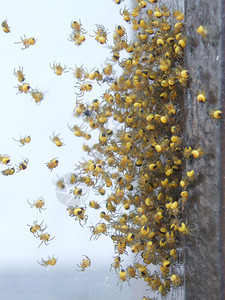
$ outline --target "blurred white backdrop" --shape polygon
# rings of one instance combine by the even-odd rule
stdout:
[[[115,256],[112,242],[109,237],[102,236],[97,241],[89,240],[91,234],[88,228],[83,228],[69,216],[65,206],[58,200],[55,184],[58,178],[73,171],[74,167],[83,157],[82,150],[83,139],[76,138],[68,128],[67,123],[74,125],[77,121],[72,114],[76,99],[74,86],[77,81],[70,72],[57,77],[48,65],[55,61],[72,68],[83,64],[89,71],[94,68],[101,69],[110,53],[109,48],[99,44],[89,36],[96,28],[95,24],[103,24],[110,33],[107,45],[112,45],[112,35],[117,23],[125,25],[119,13],[119,7],[110,0],[83,1],[73,0],[62,1],[56,0],[24,0],[18,1],[12,0],[1,2],[1,22],[7,19],[11,32],[7,34],[0,30],[0,44],[1,50],[0,63],[1,67],[0,78],[1,85],[0,108],[1,135],[0,140],[0,155],[8,154],[11,159],[10,166],[17,164],[25,158],[29,159],[28,168],[11,176],[0,175],[0,199],[1,203],[0,218],[1,222],[0,231],[1,238],[0,261],[0,280],[1,284],[0,299],[80,299],[135,299],[140,298],[144,291],[138,283],[138,290],[133,284],[131,289],[126,282],[121,292],[117,277],[113,271],[109,274],[110,264]],[[15,94],[19,91],[15,88],[19,83],[14,75],[14,69],[22,66],[27,83],[43,92],[44,98],[40,105],[36,105],[30,94]],[[39,241],[31,233],[27,225],[37,220],[48,225],[46,232],[55,237],[48,246],[43,245],[38,249]],[[79,47],[68,40],[71,30],[70,25],[73,20],[80,20],[84,29],[88,31],[85,42]],[[81,262],[84,254],[90,257],[93,265],[83,273],[76,272],[76,264]],[[37,38],[37,44],[21,51],[22,44],[14,44],[24,36]],[[40,197],[45,199],[47,209],[41,212],[29,206],[27,199],[32,202]],[[41,266],[36,262],[53,255],[58,259],[56,266],[47,268]],[[54,132],[60,135],[66,145],[58,149],[48,138]],[[31,135],[31,143],[21,147],[12,139]],[[56,156],[59,161],[59,166],[51,172],[44,164]],[[104,91],[96,84],[94,89],[87,98],[92,99],[98,98]],[[94,225],[97,221],[92,209],[88,209],[88,225]],[[8,167],[0,165],[1,171]]]

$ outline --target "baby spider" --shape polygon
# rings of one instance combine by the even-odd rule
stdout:
[[[25,74],[23,72],[23,67],[19,67],[19,68],[17,71],[15,67],[14,72],[14,74],[17,78],[19,82],[23,82],[25,79]]]
[[[78,84],[74,87],[79,88],[79,91],[81,92],[77,93],[76,92],[77,97],[83,97],[85,92],[86,90],[86,92],[90,92],[92,89],[92,84],[89,82],[83,83],[83,84],[79,82],[76,83]]]
[[[40,236],[37,232],[37,236],[34,236],[40,239],[41,241],[41,242],[38,247],[38,248],[44,243],[46,245],[48,245],[48,242],[52,240],[53,238],[54,240],[54,237],[50,238],[50,234],[46,233],[41,233]]]
[[[120,265],[122,261],[120,257],[121,256],[116,256],[114,259],[112,265],[111,263],[110,271],[111,273],[112,268],[114,268],[117,274],[117,271],[120,267]]]
[[[91,260],[85,255],[82,255],[85,257],[79,265],[77,263],[77,266],[81,269],[76,271],[82,271],[83,273],[88,266],[89,268],[91,264]]]
[[[21,144],[19,146],[21,147],[28,143],[30,143],[31,139],[31,137],[30,136],[26,136],[23,138],[19,138],[21,139],[17,140],[14,138],[13,137],[14,141],[15,141]]]
[[[22,170],[25,170],[27,167],[29,160],[28,159],[24,159],[22,162],[21,161],[17,167],[16,165],[17,169],[17,173],[18,172]]]
[[[31,87],[30,86],[28,83],[24,83],[22,84],[14,87],[18,89],[18,92],[15,94],[28,93]]]
[[[84,34],[88,32],[86,31],[82,28],[82,24],[80,20],[78,21],[80,22],[76,21],[71,22],[71,26],[72,30],[78,33],[82,33]]]
[[[215,110],[210,112],[210,116],[215,119],[221,119],[222,117],[222,111],[218,110]]]
[[[205,28],[201,25],[197,28],[196,32],[202,36],[204,38],[207,36],[208,32],[207,28]]]
[[[101,87],[101,84],[100,83],[103,79],[103,73],[102,75],[98,69],[97,69],[93,72],[92,70],[91,73],[89,75],[89,79],[92,80],[94,80],[94,78]]]
[[[30,203],[27,199],[27,201],[31,208],[35,207],[35,208],[39,209],[40,214],[42,209],[43,210],[47,209],[42,207],[45,206],[45,200],[41,197],[39,198],[35,201],[32,203]]]
[[[73,174],[69,174],[71,175],[69,176],[67,184],[72,185],[76,183],[77,179],[77,175],[72,173]]]
[[[54,254],[52,258],[49,256],[47,260],[45,260],[42,258],[41,262],[37,261],[39,265],[40,264],[42,266],[46,267],[50,265],[50,266],[54,266],[56,263],[58,259],[54,258]]]
[[[128,23],[130,23],[131,19],[131,17],[130,12],[126,9],[126,5],[123,10],[123,12],[121,8],[120,11],[119,10],[121,16],[123,16],[124,21]]]
[[[23,50],[30,47],[30,46],[35,44],[37,40],[33,37],[29,38],[26,38],[25,34],[24,36],[24,40],[22,37],[20,37],[21,41],[19,42],[13,42],[17,44],[18,44],[22,43],[24,46],[24,48],[20,48]]]
[[[124,269],[120,269],[119,274],[119,280],[117,284],[118,286],[120,282],[121,283],[120,290],[120,291],[122,290],[122,286],[123,282],[127,281],[130,286],[128,275],[127,277],[127,273]]]
[[[62,143],[62,142],[59,137],[60,134],[56,135],[55,134],[54,132],[52,138],[50,135],[50,140],[54,143],[56,143],[54,144],[58,147],[60,147],[66,144]]]
[[[51,160],[47,163],[46,164],[49,170],[52,171],[54,167],[55,169],[57,167],[59,162],[57,162],[59,161],[55,158]]]
[[[94,239],[98,239],[98,237],[102,234],[108,235],[107,234],[107,228],[105,224],[103,223],[99,223],[97,224],[95,225],[97,226],[91,226],[89,227],[92,233],[91,238],[90,236],[90,241],[94,235]]]
[[[77,125],[71,126],[68,124],[67,123],[68,128],[73,132],[75,136],[80,137],[84,135],[85,131],[81,130],[84,128],[83,123],[80,127]]]
[[[81,196],[85,196],[86,194],[87,193],[83,194],[83,190],[81,188],[75,187],[74,188],[70,190],[70,193],[74,195],[75,197],[76,198]]]
[[[80,46],[86,39],[84,35],[76,32],[74,30],[70,35],[68,40],[75,43],[75,45]]]
[[[64,67],[61,66],[60,63],[56,64],[54,60],[53,66],[50,65],[52,64],[49,64],[51,69],[53,70],[55,74],[59,76],[62,75],[63,71],[64,73],[69,71],[66,71],[67,68],[64,64]]]
[[[78,220],[80,225],[83,227],[83,225],[85,225],[88,219],[88,217],[89,216],[85,215],[86,207],[85,208],[81,207],[75,207],[74,209],[75,221],[77,221]]]
[[[178,286],[179,286],[181,281],[179,275],[172,274],[170,278],[171,281],[173,286],[177,287]]]
[[[85,71],[83,67],[83,65],[82,65],[79,67],[78,68],[75,64],[75,69],[71,68],[69,68],[73,71],[73,75],[76,79],[81,80],[83,80],[83,78]]]
[[[97,202],[93,200],[94,201],[90,201],[89,204],[89,206],[94,209],[99,209],[100,208],[100,204]]]
[[[47,227],[46,224],[44,228],[42,228],[42,225],[44,221],[43,221],[39,224],[38,225],[36,220],[35,222],[34,220],[33,225],[29,225],[29,224],[26,225],[30,227],[30,231],[34,236],[39,230],[39,232],[43,232]]]
[[[0,163],[7,165],[10,161],[10,159],[8,155],[4,154],[5,155],[0,155]]]
[[[13,175],[15,172],[15,168],[8,168],[6,169],[1,171],[2,175],[6,176]]]
[[[65,189],[66,185],[65,186],[65,182],[63,178],[59,179],[58,179],[56,183],[56,186],[61,190]]]
[[[43,93],[40,91],[36,89],[32,89],[32,91],[30,93],[36,104],[40,103],[43,99]]]
[[[88,217],[89,216],[85,215],[86,207],[85,205],[85,208],[81,207],[76,207],[78,206],[72,207],[74,206],[69,206],[67,209],[68,213],[69,211],[69,216],[71,217],[75,217],[75,221],[77,221],[78,220],[80,225],[83,227],[86,223],[88,219]],[[83,222],[83,225],[82,224]]]
[[[94,35],[92,35],[94,36],[90,35],[91,37],[95,37],[95,40],[101,44],[106,44],[107,40],[107,33],[108,35],[107,31],[103,25],[100,25],[96,24],[97,30],[98,31],[94,31]]]
[[[9,33],[10,31],[10,29],[8,25],[7,20],[4,20],[1,25],[2,25],[2,28],[5,33]]]

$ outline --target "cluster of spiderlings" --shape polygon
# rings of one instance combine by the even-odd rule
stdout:
[[[24,50],[35,44],[37,40],[33,37],[27,38],[24,34],[24,38],[20,37],[21,41],[19,42],[13,42],[16,44],[20,44],[22,43],[24,47],[20,49]],[[7,20],[5,20],[0,24],[2,25],[2,29],[5,33],[9,33],[11,32]]]
[[[8,167],[7,169],[1,170],[1,174],[5,176],[9,176],[14,174],[15,172],[15,168],[13,167]],[[10,156],[5,154],[4,155],[0,155],[0,164],[4,165],[8,165],[10,162]]]
[[[203,150],[185,147],[182,140],[181,110],[183,98],[183,91],[187,84],[189,73],[183,66],[183,54],[186,43],[183,20],[184,16],[180,11],[171,12],[165,5],[158,6],[156,1],[149,1],[153,4],[150,9],[144,1],[137,1],[131,13],[126,7],[120,12],[124,20],[131,25],[136,37],[134,42],[129,42],[125,27],[117,24],[113,37],[112,56],[100,74],[99,70],[89,74],[89,80],[97,80],[99,84],[107,84],[108,88],[99,99],[95,99],[90,103],[84,103],[83,96],[92,90],[92,83],[83,81],[84,68],[76,68],[74,75],[79,81],[75,87],[79,89],[75,111],[75,116],[83,118],[83,126],[68,126],[76,137],[92,138],[86,131],[98,129],[99,133],[98,141],[94,144],[82,146],[91,158],[76,167],[76,185],[72,191],[75,197],[83,197],[82,187],[91,188],[104,199],[99,203],[91,201],[90,206],[96,209],[105,206],[105,210],[100,213],[100,221],[89,229],[96,240],[101,234],[110,235],[114,243],[115,251],[118,255],[112,265],[118,271],[120,282],[128,281],[132,278],[142,278],[152,290],[157,291],[166,296],[172,286],[176,287],[181,284],[181,279],[175,268],[181,251],[182,235],[188,234],[188,227],[182,219],[182,213],[188,198],[186,187],[194,180],[194,170],[187,171],[186,176],[182,177],[182,166],[187,158],[198,158],[203,154]],[[87,223],[86,207],[68,206],[69,216],[73,217],[83,226]],[[135,253],[134,265],[125,268],[121,265],[121,255]],[[101,43],[100,34],[105,32],[104,26],[97,25],[96,39]],[[117,64],[123,73],[116,78],[114,70]],[[158,271],[152,272],[149,264],[159,266]],[[127,57],[121,59],[125,52]]]
[[[10,167],[1,171],[2,175],[6,176],[13,175],[15,172],[15,168],[17,168],[17,172],[27,169],[28,164],[29,160],[27,159],[22,159],[24,160],[20,162],[19,165],[15,165],[14,167]],[[16,142],[20,143],[20,145],[21,147],[28,143],[30,143],[31,139],[30,136],[26,136],[23,138],[19,138],[21,139],[17,140],[14,138],[13,138]],[[0,155],[0,163],[4,165],[8,165],[10,162],[10,156],[5,154],[4,155]]]
[[[81,45],[85,40],[86,39],[84,34],[88,33],[82,28],[82,25],[80,19],[78,23],[78,21],[75,21],[71,22],[72,33],[70,35],[68,40],[75,43],[77,46]]]
[[[27,169],[28,164],[29,160],[27,159],[23,159],[19,164],[14,166],[15,167],[8,167],[8,168],[1,171],[1,174],[5,176],[9,176],[14,174],[15,173],[15,169],[17,169],[17,173],[23,170]],[[0,164],[7,165],[10,163],[10,159],[9,155],[3,154],[5,155],[0,155]]]
[[[30,231],[34,237],[40,240],[40,244],[39,244],[38,248],[43,244],[48,245],[50,241],[54,239],[54,237],[51,238],[50,234],[44,231],[47,229],[47,224],[43,225],[44,221],[43,221],[40,223],[39,224],[37,220],[35,221],[34,221],[32,225],[27,224],[28,227],[29,225]],[[39,210],[40,214],[43,210],[46,210],[45,205],[45,200],[42,198],[44,197],[40,197],[32,203],[30,203],[28,199],[27,201],[31,208],[35,208]],[[38,261],[39,264],[46,267],[50,265],[53,266],[56,264],[57,261],[58,260],[53,257],[51,259],[49,256],[48,260],[46,260],[42,259],[41,262]]]
[[[20,94],[23,93],[27,94],[28,92],[32,97],[36,104],[40,104],[40,103],[43,99],[43,93],[37,89],[32,89],[30,85],[30,84],[24,82],[25,80],[25,75],[23,72],[23,67],[19,67],[17,70],[15,67],[14,71],[14,75],[18,78],[17,79],[21,84],[15,87],[16,88],[18,89],[17,95],[19,92]]]

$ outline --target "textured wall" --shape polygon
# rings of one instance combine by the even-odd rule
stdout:
[[[194,160],[187,163],[186,170],[194,169],[196,174],[196,180],[190,191],[190,199],[187,210],[187,223],[190,229],[190,235],[186,236],[185,247],[185,291],[186,299],[224,299],[222,295],[223,286],[222,273],[222,245],[224,248],[224,241],[222,236],[224,232],[224,216],[221,209],[223,204],[221,175],[224,171],[224,167],[222,164],[222,131],[224,131],[223,120],[215,120],[210,117],[210,111],[214,109],[221,109],[224,95],[223,88],[224,82],[223,69],[223,52],[222,41],[223,37],[222,26],[222,5],[221,0],[185,0],[185,10],[187,29],[187,37],[186,64],[190,74],[190,87],[186,92],[185,98],[186,126],[186,144],[192,147],[201,146],[205,152],[204,156],[198,160]],[[201,89],[206,92],[206,103],[197,103],[196,96]],[[207,28],[209,32],[207,36],[203,39],[196,31],[200,24]]]

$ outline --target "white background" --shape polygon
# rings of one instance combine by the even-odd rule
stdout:
[[[65,299],[96,299],[93,295],[86,292],[83,286],[95,287],[94,293],[100,293],[99,299],[105,299],[101,292],[108,295],[108,299],[115,299],[117,291],[120,299],[135,299],[149,293],[144,291],[138,281],[138,289],[130,288],[126,282],[121,293],[114,272],[109,273],[110,265],[115,256],[112,242],[109,237],[100,237],[97,241],[89,240],[91,234],[89,228],[81,228],[79,224],[69,217],[65,207],[58,199],[55,184],[58,178],[73,171],[75,164],[83,159],[82,149],[83,139],[74,137],[73,133],[68,129],[67,124],[73,125],[77,122],[72,113],[75,106],[76,96],[74,86],[77,82],[71,71],[60,76],[55,75],[49,65],[55,61],[72,68],[83,64],[89,71],[94,68],[103,68],[106,58],[111,56],[109,48],[99,44],[89,36],[96,28],[95,24],[102,24],[110,31],[108,45],[112,45],[112,34],[117,24],[125,25],[119,13],[119,8],[124,7],[125,2],[119,6],[108,0],[85,1],[71,0],[61,1],[57,0],[10,0],[3,3],[0,8],[1,22],[7,19],[11,32],[7,34],[0,30],[0,45],[1,49],[0,62],[1,69],[0,74],[1,91],[0,96],[0,154],[8,154],[11,159],[10,166],[17,164],[25,158],[29,159],[28,169],[10,176],[4,176],[0,173],[0,218],[1,222],[0,231],[1,238],[0,261],[0,273],[4,287],[4,292],[0,292],[1,299],[61,299],[57,295],[53,296],[52,292],[63,281],[59,274],[69,274],[70,279],[66,279],[61,289],[69,291]],[[19,83],[13,73],[19,66],[23,67],[26,79],[32,88],[37,88],[44,93],[44,98],[40,105],[36,105],[30,94],[15,94],[19,91],[15,88]],[[37,220],[48,225],[47,233],[55,237],[48,246],[42,245],[38,250],[39,240],[32,236],[27,225]],[[80,20],[84,29],[88,31],[85,42],[79,47],[67,40],[71,32],[70,23],[75,20]],[[37,261],[53,255],[59,259],[55,267],[47,269],[38,265]],[[91,258],[92,266],[83,273],[77,273],[76,264],[81,262],[84,254]],[[46,202],[47,209],[41,213],[34,208],[30,208],[27,199],[32,202],[42,196]],[[37,44],[21,51],[22,44],[14,44],[24,36],[37,38]],[[54,132],[59,134],[66,146],[58,148],[50,141],[49,137]],[[31,143],[21,147],[12,139],[31,135]],[[45,163],[56,157],[59,161],[59,166],[50,173]],[[87,99],[97,98],[105,91],[96,85]],[[107,270],[108,274],[103,273],[98,286],[91,281],[101,269]],[[96,217],[92,216],[93,209],[88,209],[88,225],[95,225]],[[19,293],[16,284],[19,278],[21,287],[31,280],[33,284],[28,288],[24,286]],[[73,297],[81,285],[80,297]],[[51,278],[57,275],[58,279],[51,285]],[[132,287],[137,283],[134,279],[131,283]],[[0,170],[5,170],[5,166],[0,165]],[[125,268],[130,258],[126,258]],[[46,280],[43,286],[40,280]],[[101,207],[98,214],[106,207]],[[87,277],[88,272],[93,277]]]

